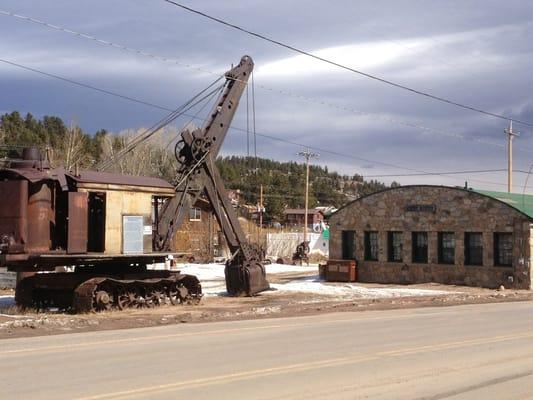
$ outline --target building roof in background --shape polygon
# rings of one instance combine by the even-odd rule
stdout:
[[[291,209],[289,208],[284,210],[284,214],[300,214],[304,215],[305,213],[305,209]],[[308,210],[308,214],[324,213],[322,211],[314,208],[309,208]]]
[[[533,195],[522,194],[502,192],[481,190],[472,189],[474,192],[496,199],[505,203],[525,214],[531,218],[533,218]]]

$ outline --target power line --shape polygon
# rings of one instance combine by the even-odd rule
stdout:
[[[483,170],[474,170],[452,171],[440,172],[438,173],[449,175],[472,174],[484,173],[501,172],[507,171],[507,169],[485,169]],[[434,175],[434,172],[430,172],[426,173],[422,173],[400,174],[388,174],[368,175],[364,175],[364,178],[391,177],[404,177],[417,176]],[[514,172],[524,172],[519,170],[517,171]]]
[[[173,111],[172,109],[142,100],[104,89],[91,85],[83,83],[77,81],[36,69],[20,64],[4,59],[0,59],[0,62],[36,73],[59,80],[75,85],[85,88],[97,91],[102,93],[134,102],[145,105],[150,107],[155,108],[166,111]]]
[[[464,104],[439,96],[403,85],[381,77],[376,76],[316,55],[293,46],[252,31],[218,18],[192,8],[172,0],[162,0],[165,2],[181,8],[187,11],[198,15],[224,25],[250,35],[298,53],[340,68],[360,75],[365,77],[397,88],[419,95],[444,103],[461,108],[497,118],[521,124],[526,126],[533,127],[533,123],[529,122],[510,118],[504,115],[494,113],[472,106]]]
[[[346,154],[331,150],[296,142],[286,139],[262,133],[256,133],[258,136],[299,147],[306,147],[310,150],[320,151],[320,152],[355,160],[376,165],[376,164],[395,169],[399,169],[419,173],[436,176],[441,176],[451,178],[456,178],[442,173],[431,173],[422,170],[401,166],[394,164],[381,161],[373,160],[353,155]],[[148,102],[128,96],[76,81],[29,67],[6,60],[0,59],[1,62],[52,78],[56,79],[81,87],[97,91],[101,93],[148,106],[150,107],[172,112],[174,110],[170,108]],[[507,185],[495,182],[476,180],[471,179],[471,181],[487,184],[501,185],[505,186]],[[206,121],[206,119],[196,117],[193,115],[183,113],[184,116],[191,117],[199,120]],[[232,127],[230,129],[243,132],[247,132],[245,129]]]
[[[0,15],[8,16],[36,24],[81,38],[87,39],[108,47],[112,47],[127,52],[147,57],[161,61],[174,64],[202,72],[219,76],[221,75],[190,64],[182,62],[178,60],[163,56],[158,55],[142,50],[137,49],[96,37],[86,33],[77,31],[46,22],[42,20],[23,15],[10,12],[4,10],[0,10]]]
[[[471,141],[479,143],[504,148],[505,144],[485,140],[473,137],[468,137],[456,133],[452,133],[408,121],[401,120],[380,114],[362,111],[346,106],[314,98],[293,93],[287,90],[271,88],[260,84],[257,86],[264,90],[281,94],[296,99],[343,111],[349,112],[359,116],[366,116],[381,120],[390,123],[416,129],[427,132],[466,141]],[[158,55],[139,49],[134,48],[107,40],[96,37],[92,35],[56,25],[31,17],[0,10],[0,15],[10,16],[24,21],[36,24],[72,35],[78,38],[87,39],[107,47],[111,47],[131,53],[174,64],[188,68],[217,76],[221,76],[220,74],[166,57]],[[520,151],[528,151],[524,149],[517,149]],[[167,111],[172,111],[172,109],[164,109]]]

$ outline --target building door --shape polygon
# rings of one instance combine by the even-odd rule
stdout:
[[[88,231],[87,227],[88,217],[88,206],[87,193],[81,192],[68,192],[68,223],[67,252],[71,254],[87,252],[88,237],[87,235]]]
[[[105,250],[105,239],[106,197],[106,193],[89,192],[89,206],[88,229],[88,252],[99,252],[103,253]]]
[[[355,248],[356,250],[355,242],[356,232],[351,230],[342,231],[342,259],[355,259]]]

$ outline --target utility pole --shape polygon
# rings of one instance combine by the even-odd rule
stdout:
[[[308,215],[308,200],[309,178],[309,160],[312,158],[318,158],[320,154],[310,152],[309,148],[306,148],[306,150],[296,154],[303,157],[306,159],[306,178],[305,201],[305,206],[304,223],[304,227],[303,231],[304,237],[303,242],[307,242]]]
[[[508,141],[508,192],[511,193],[512,191],[512,141],[515,136],[519,136],[519,132],[513,132],[512,121],[511,119],[510,124],[508,129],[504,129],[504,131],[507,135]]]
[[[263,218],[263,214],[264,210],[263,203],[263,185],[260,185],[260,195],[259,214],[259,240],[260,242],[262,238]]]

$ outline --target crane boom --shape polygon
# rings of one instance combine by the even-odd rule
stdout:
[[[202,193],[207,197],[213,208],[215,216],[227,240],[232,256],[225,268],[227,290],[230,295],[252,295],[269,288],[264,268],[262,251],[257,247],[249,244],[239,222],[236,214],[229,200],[215,162],[248,81],[254,65],[250,56],[243,56],[239,64],[224,74],[227,82],[208,119],[201,129],[185,129],[180,134],[180,138],[175,147],[175,154],[179,164],[175,182],[176,195],[164,205],[158,217],[154,246],[157,250],[168,251],[177,228],[182,224],[191,207]]]

